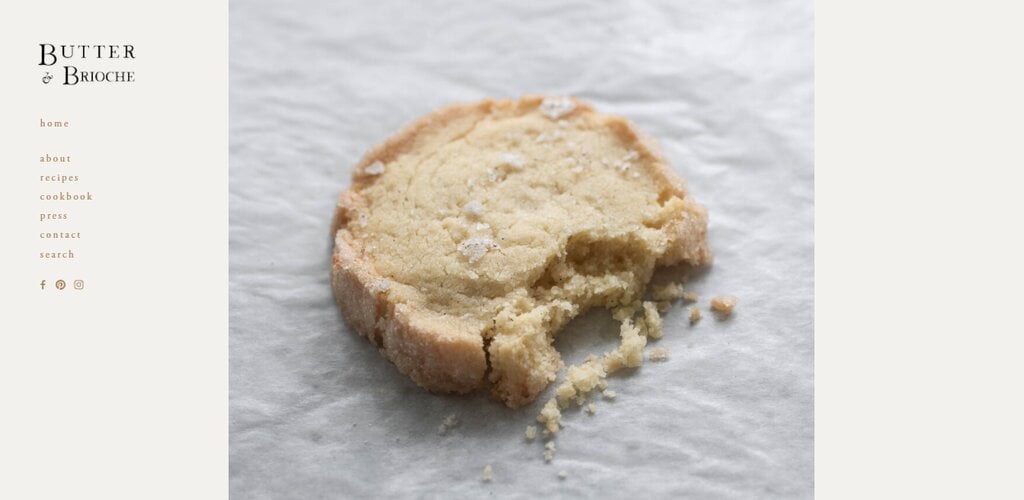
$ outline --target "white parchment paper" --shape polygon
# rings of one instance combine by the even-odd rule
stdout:
[[[813,495],[813,12],[808,0],[653,2],[360,2],[235,0],[230,3],[230,487],[234,498],[504,497],[705,498],[805,498]],[[362,153],[409,121],[441,105],[487,97],[514,97],[525,93],[572,94],[588,100],[601,111],[624,115],[659,139],[675,168],[688,180],[693,195],[708,207],[716,265],[692,278],[703,308],[714,294],[732,294],[741,298],[735,316],[722,322],[709,315],[691,328],[681,307],[667,313],[662,345],[671,351],[671,360],[610,378],[618,399],[596,401],[596,415],[568,410],[552,464],[542,461],[542,442],[525,443],[522,433],[549,394],[530,407],[512,411],[484,396],[436,396],[419,389],[344,324],[334,304],[328,280],[331,241],[327,233],[336,198]],[[617,327],[603,310],[575,320],[556,342],[569,363],[611,348],[617,342]],[[437,429],[447,415],[456,414],[462,423],[442,436]],[[487,463],[493,465],[494,481],[482,482],[479,476]]]

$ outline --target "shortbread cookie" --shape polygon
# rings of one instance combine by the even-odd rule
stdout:
[[[352,186],[341,194],[331,231],[335,241],[331,278],[337,301],[349,323],[417,384],[434,391],[464,393],[489,385],[492,394],[513,408],[531,402],[556,376],[563,363],[551,341],[569,320],[592,307],[616,308],[639,300],[656,266],[710,263],[711,254],[706,241],[706,211],[687,194],[682,180],[670,169],[655,143],[622,118],[598,114],[589,106],[573,98],[525,97],[521,99],[449,106],[423,117],[367,153],[354,169]]]

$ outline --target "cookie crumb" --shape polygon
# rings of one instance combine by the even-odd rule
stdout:
[[[669,360],[669,352],[667,348],[663,347],[658,347],[650,351],[648,355],[648,359],[655,362],[663,362]]]
[[[487,482],[492,481],[493,477],[493,470],[492,465],[489,464],[484,467],[481,477],[482,481]]]
[[[567,471],[563,470],[560,470],[558,474],[559,479],[561,479],[563,480],[567,478]]]
[[[617,395],[617,393],[613,390],[603,390],[602,395],[606,398],[611,399],[615,399]]]
[[[695,323],[701,319],[702,315],[701,310],[695,306],[690,308],[689,317],[689,321],[691,324]]]
[[[643,365],[643,349],[647,343],[647,337],[641,334],[641,329],[634,324],[631,318],[623,318],[620,328],[620,334],[621,342],[618,348],[605,354],[604,359],[604,365],[607,373],[612,373],[622,368],[635,368]]]
[[[572,366],[568,368],[565,380],[556,390],[556,398],[561,409],[568,406],[570,400],[574,399],[577,405],[582,405],[586,400],[586,395],[595,388],[603,388],[606,384],[605,379],[607,374],[603,364],[594,360],[585,362],[577,366]]]
[[[561,412],[556,398],[552,398],[546,403],[537,417],[537,421],[543,423],[545,426],[545,435],[548,435],[552,433],[557,433],[560,428],[561,422]]]
[[[455,414],[449,414],[444,420],[438,428],[438,435],[445,435],[451,429],[459,425],[459,420]]]
[[[538,109],[544,115],[553,120],[556,120],[572,112],[576,108],[576,104],[570,97],[548,97],[543,100]]]
[[[591,403],[587,405],[586,410],[588,413],[592,415],[596,413],[596,409],[595,404]]]
[[[658,310],[657,305],[653,302],[645,301],[643,302],[644,318],[644,323],[649,337],[656,339],[660,339],[663,335],[662,320]]]
[[[738,302],[737,298],[733,296],[717,296],[711,299],[711,309],[725,317],[730,315],[733,311]]]
[[[364,168],[364,173],[368,175],[372,175],[374,176],[382,174],[385,170],[385,165],[379,160],[374,162],[370,165]]]
[[[530,425],[526,427],[525,436],[527,440],[532,441],[536,438],[537,434],[537,426]]]
[[[543,455],[545,462],[549,463],[552,461],[556,448],[554,441],[548,441],[545,445],[545,450]]]

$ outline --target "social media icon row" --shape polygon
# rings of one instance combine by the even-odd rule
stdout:
[[[66,281],[62,279],[58,279],[52,285],[58,290],[63,290],[69,285]],[[82,290],[85,288],[85,284],[84,280],[78,279],[72,282],[72,287],[76,290]],[[49,283],[45,279],[40,281],[39,285],[41,290],[45,290]]]

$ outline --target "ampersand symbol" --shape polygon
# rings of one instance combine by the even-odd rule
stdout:
[[[52,75],[48,72],[47,71],[43,77],[42,76],[42,81],[44,84],[48,84],[52,79]]]

